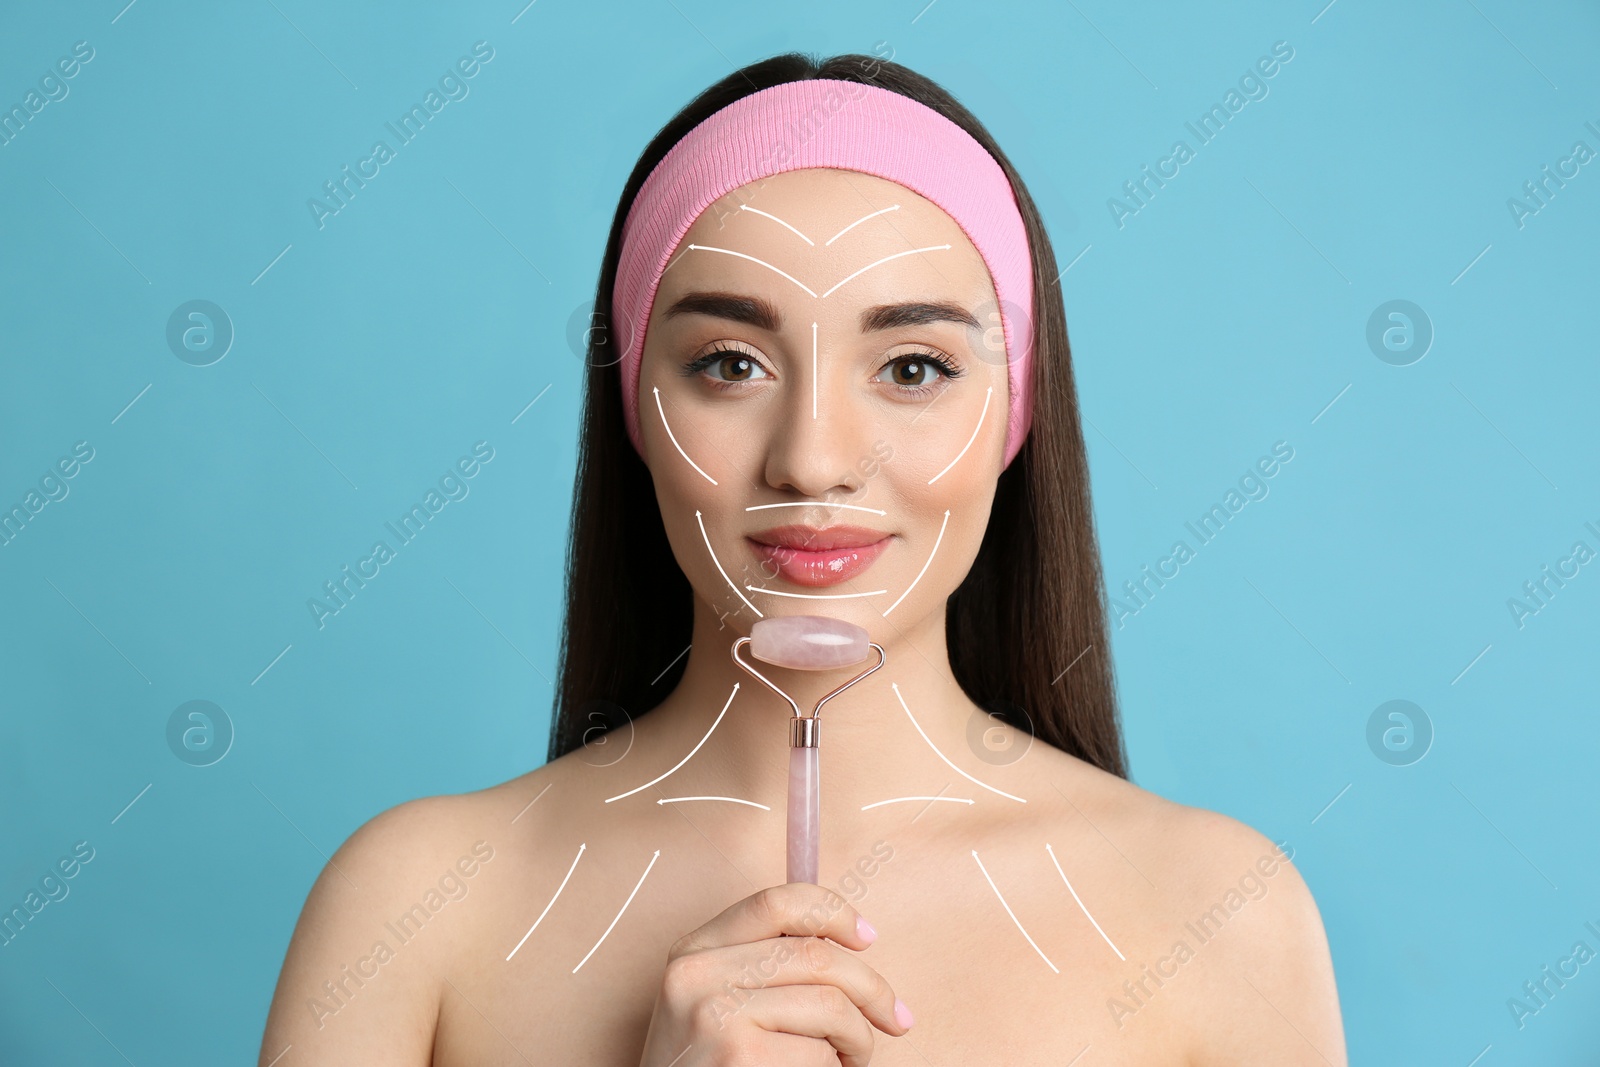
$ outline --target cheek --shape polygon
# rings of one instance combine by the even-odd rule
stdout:
[[[735,405],[717,404],[718,398],[699,395],[675,375],[651,375],[649,366],[641,378],[638,411],[647,462],[653,471],[662,471],[684,489],[684,497],[702,499],[726,487],[747,484],[748,466],[755,461],[751,442],[758,427],[749,424],[754,414]]]
[[[910,507],[923,533],[923,554],[934,553],[929,578],[934,578],[932,570],[939,569],[938,583],[952,591],[965,577],[978,553],[988,525],[994,485],[973,468],[964,479],[956,477],[960,464],[933,485],[921,487],[921,497]]]
[[[920,431],[913,447],[898,448],[891,465],[899,465],[900,490],[905,494],[906,506],[936,533],[947,510],[950,514],[937,555],[947,568],[960,568],[952,577],[951,588],[964,576],[981,543],[987,524],[997,480],[1001,474],[1007,429],[1006,394],[1003,381],[988,395],[969,395],[958,408],[940,412],[934,408],[915,425]],[[936,415],[940,416],[937,426],[921,427]]]
[[[663,522],[675,552],[683,563],[691,563],[706,553],[700,531],[702,521],[707,532],[714,537],[717,529],[725,525],[725,515],[730,495],[724,487],[713,485],[693,470],[677,454],[662,458],[661,465],[666,469],[653,474],[657,502]]]
[[[731,482],[716,474],[719,484],[714,486],[674,451],[662,458],[659,471],[652,469],[657,502],[674,558],[694,589],[707,600],[737,610],[743,606],[731,583],[739,589],[770,579],[772,575],[762,573],[759,562],[744,544],[744,531],[753,525],[743,509],[748,483],[735,473]]]
[[[881,452],[887,455],[880,467],[891,474],[895,487],[907,505],[922,511],[951,509],[952,523],[975,507],[984,507],[1001,472],[1007,428],[1003,406],[992,398],[986,411],[981,393],[974,399],[964,399],[960,409],[941,411],[933,407],[881,443]]]
[[[979,551],[988,525],[997,473],[986,468],[984,457],[974,455],[980,441],[972,449],[930,485],[929,481],[950,464],[950,454],[932,458],[914,456],[901,462],[898,449],[875,482],[882,485],[881,493],[874,488],[867,500],[869,505],[887,510],[885,520],[904,533],[904,547],[897,574],[903,588],[926,566],[913,597],[936,600],[954,591],[963,581]]]

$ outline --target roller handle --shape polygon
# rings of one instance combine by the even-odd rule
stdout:
[[[787,860],[787,881],[818,884],[820,832],[818,748],[813,746],[792,746],[789,765]]]

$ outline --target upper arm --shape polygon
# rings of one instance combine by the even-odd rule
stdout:
[[[1206,1064],[1311,1064],[1338,1067],[1348,1062],[1331,956],[1320,913],[1310,891],[1293,861],[1293,845],[1280,846],[1246,825],[1223,815],[1190,809],[1196,832],[1192,838],[1205,854],[1195,864],[1186,897],[1187,912],[1197,924],[1196,958],[1206,960],[1205,1001],[1194,1062]]]
[[[438,857],[449,854],[451,797],[435,797],[411,801],[385,811],[362,826],[340,847],[312,885],[289,944],[266,1023],[259,1064],[265,1067],[293,1046],[281,1067],[360,1062],[390,1065],[431,1064],[442,967],[440,938],[402,939],[408,926],[394,927],[414,904]]]

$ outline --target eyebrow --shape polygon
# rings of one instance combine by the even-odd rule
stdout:
[[[778,332],[782,326],[782,315],[773,303],[761,297],[722,292],[690,292],[665,309],[667,318],[691,314],[698,314],[737,322],[771,332]],[[949,321],[975,330],[981,325],[969,310],[952,301],[915,301],[873,306],[862,311],[860,318],[860,329],[864,333]]]

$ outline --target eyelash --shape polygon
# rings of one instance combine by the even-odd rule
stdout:
[[[939,369],[947,380],[954,380],[966,373],[948,357],[931,350],[920,350],[898,355],[884,366],[907,362],[931,364]],[[734,347],[722,347],[691,360],[684,365],[682,372],[687,377],[698,376],[701,371],[723,359],[735,356],[742,357],[759,365],[753,353]],[[911,387],[899,386],[899,391],[904,395],[916,398],[931,396],[939,388],[936,384]],[[750,383],[721,381],[713,378],[707,378],[708,384],[720,391],[729,391]]]

